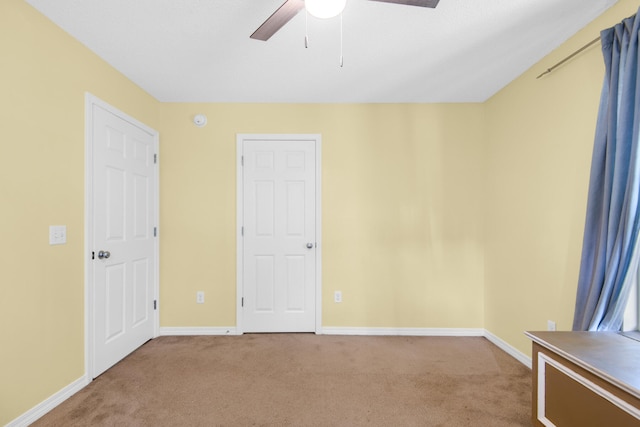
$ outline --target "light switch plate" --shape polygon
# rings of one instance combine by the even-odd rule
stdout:
[[[66,225],[53,225],[49,227],[49,245],[57,245],[66,244]]]

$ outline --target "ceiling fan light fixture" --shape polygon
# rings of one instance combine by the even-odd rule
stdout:
[[[346,5],[346,0],[305,0],[305,7],[308,13],[317,18],[324,19],[331,18],[336,16],[340,14],[344,9]]]

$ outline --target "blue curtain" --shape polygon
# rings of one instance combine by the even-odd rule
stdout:
[[[640,102],[638,51],[638,34],[640,19],[636,19],[636,15],[601,33],[601,42],[605,65],[605,76],[598,115],[592,160],[586,219],[573,327],[577,331],[620,331],[631,283],[635,280],[638,266],[638,236],[640,227],[639,206],[640,176],[639,144]]]

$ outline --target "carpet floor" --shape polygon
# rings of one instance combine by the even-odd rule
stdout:
[[[162,337],[150,341],[36,422],[33,426],[454,426],[495,427],[530,426],[531,390],[531,370],[482,337],[386,337],[336,336],[305,334],[246,334],[241,336]]]

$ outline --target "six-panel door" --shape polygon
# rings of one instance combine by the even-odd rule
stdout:
[[[243,150],[244,161],[243,172],[243,224],[244,228],[243,247],[243,274],[244,285],[243,332],[315,332],[316,291],[315,287],[316,247],[315,202],[316,198],[315,141],[267,140],[244,141]]]
[[[155,203],[154,136],[135,125],[94,104],[93,109],[93,240],[95,258],[92,262],[93,308],[93,377],[97,376],[148,340],[153,337],[153,319],[155,259],[154,234]]]

